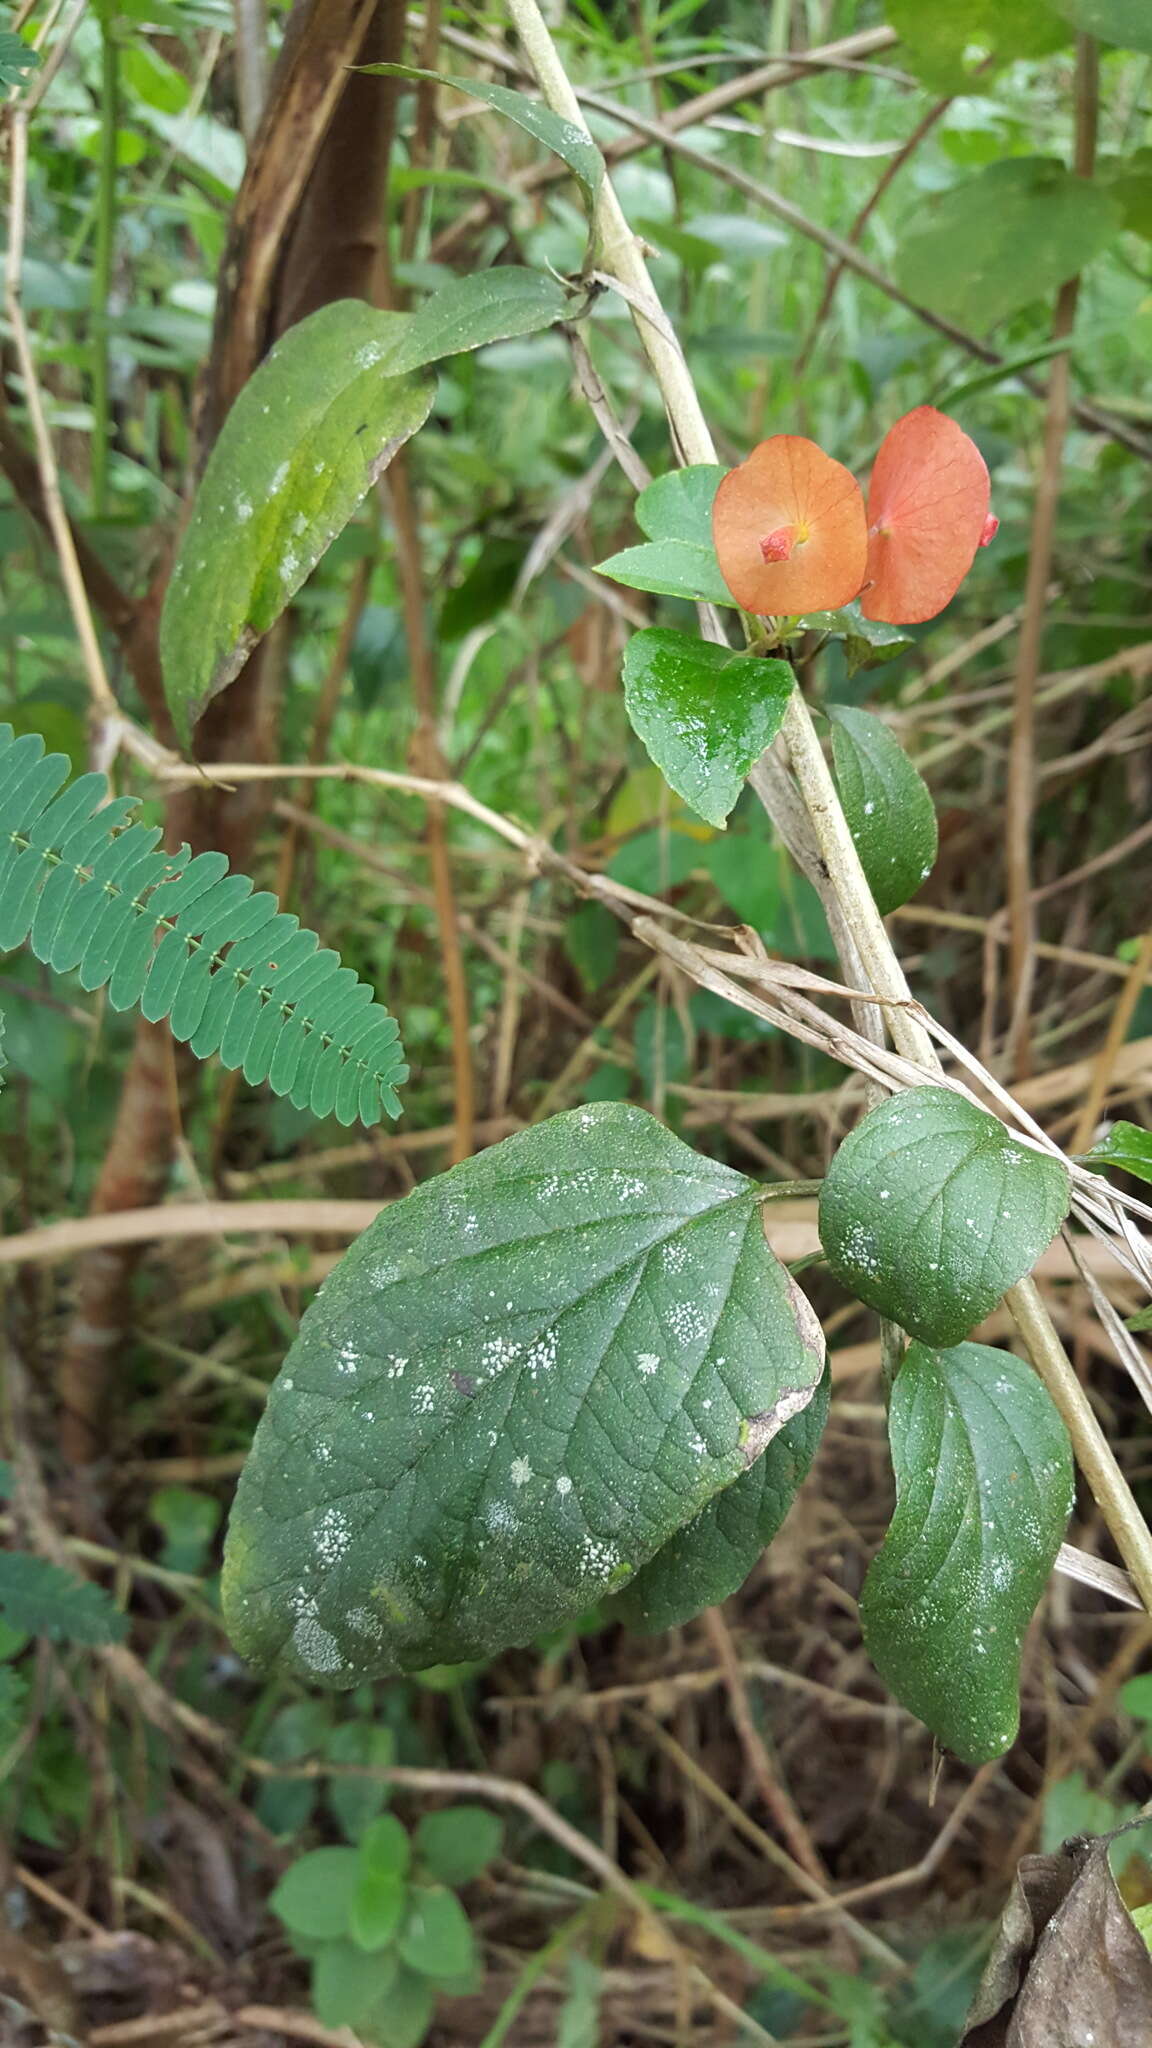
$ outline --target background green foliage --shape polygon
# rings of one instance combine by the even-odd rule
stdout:
[[[497,1863],[452,1854],[482,1823],[383,1778],[392,1769],[486,1770],[535,1787],[565,1821],[614,1850],[697,1965],[738,1992],[752,2027],[873,2048],[952,2048],[1003,1872],[1004,1830],[1101,1828],[1148,1798],[1150,1704],[1134,1677],[1067,1773],[1084,1676],[1113,1656],[1116,1625],[1085,1592],[1024,1670],[1022,1741],[972,1815],[940,1881],[872,1909],[888,1953],[839,1954],[819,1920],[780,1935],[764,1853],[673,1761],[664,1734],[756,1824],[761,1819],[701,1623],[639,1646],[605,1606],[487,1663],[366,1686],[336,1701],[240,1667],[220,1624],[219,1545],[235,1471],[333,1242],[272,1236],[184,1242],[145,1259],[98,1467],[80,1482],[58,1455],[52,1373],[72,1311],[64,1275],[46,1266],[10,1289],[11,1331],[35,1389],[28,1419],[78,1577],[17,1547],[0,1574],[1,1817],[21,1859],[101,1915],[155,1935],[146,1901],[172,1888],[190,1969],[216,1994],[238,1945],[257,1957],[261,1992],[370,2032],[385,1988],[392,2034],[492,2043],[530,2024],[571,2048],[654,2011],[677,1973],[633,1912],[598,1903],[580,1861],[512,1811]],[[1054,292],[1077,261],[1086,264],[1070,353],[1074,394],[1044,650],[1036,872],[1045,885],[1111,852],[1146,816],[1152,177],[1147,27],[1139,0],[626,7],[581,0],[566,11],[561,41],[603,149],[630,137],[612,103],[659,120],[767,55],[889,21],[904,40],[855,68],[818,71],[614,164],[622,204],[644,236],[726,465],[771,431],[805,432],[860,473],[894,418],[928,400],[953,412],[987,457],[1001,529],[943,619],[876,648],[860,630],[803,650],[805,686],[833,711],[834,761],[869,870],[870,801],[904,827],[895,929],[937,1014],[972,1045],[987,1024],[985,931],[1002,904],[1000,833],[1012,620],[1024,586]],[[659,496],[640,515],[574,380],[566,335],[554,327],[501,337],[441,365],[427,425],[410,446],[445,761],[477,797],[573,855],[710,923],[747,922],[769,949],[820,971],[835,957],[822,910],[746,794],[696,815],[693,790],[667,787],[626,719],[619,677],[636,633],[694,634],[692,538]],[[24,290],[68,507],[87,542],[136,597],[174,538],[197,457],[196,412],[228,222],[244,163],[230,60],[231,11],[214,0],[92,9],[34,124]],[[847,1121],[840,1066],[655,969],[612,919],[461,816],[450,823],[484,1132],[598,1101],[643,1106],[720,1165],[766,1178],[821,1176]],[[933,1808],[931,1738],[903,1719],[901,1784],[892,1790],[890,1704],[862,1664],[856,1604],[890,1518],[878,1383],[853,1376],[874,1327],[825,1269],[804,1278],[830,1329],[838,1389],[810,1490],[730,1614],[761,1734],[837,1886],[889,1875],[925,1852],[969,1778],[952,1764]],[[317,786],[289,873],[285,908],[319,930],[400,1019],[413,1066],[397,1148],[369,1145],[211,1064],[187,1090],[167,1196],[395,1199],[447,1160],[453,1058],[420,802],[336,780]],[[535,268],[554,316],[582,309],[587,217],[568,172],[520,187],[558,138],[507,123],[498,85],[477,112],[446,91],[433,166],[417,161],[414,95],[400,100],[393,209],[417,200],[420,232],[395,274],[418,304],[493,265]],[[131,1021],[27,952],[0,961],[9,1069],[0,1103],[5,1231],[84,1213],[104,1159],[132,1046]],[[352,638],[325,758],[404,772],[417,726],[392,518],[372,495],[290,595],[276,751],[306,760],[340,629]],[[17,488],[0,480],[0,641],[5,721],[87,767],[87,700],[57,567]],[[1053,1071],[1095,1054],[1148,910],[1141,848],[1041,913],[1042,938],[1097,960],[1044,957],[1035,1001],[1038,1060]],[[622,300],[601,291],[585,328],[598,369],[648,469],[668,470],[667,430]],[[894,169],[859,236],[863,259],[961,332],[950,336],[848,269],[821,318],[831,261],[772,201],[843,235]],[[1098,178],[1070,179],[1072,36],[1085,25],[1103,36]],[[231,1752],[210,1795],[189,1724],[106,1690],[125,1642],[178,1709],[225,1727]],[[178,1830],[191,1788],[231,1859],[240,1906],[214,1920]],[[726,1596],[778,1518],[766,1462],[750,1522],[718,1529],[699,1597]],[[168,623],[196,699],[213,660],[198,601]],[[936,866],[917,784],[888,780],[878,731],[901,739],[943,820]],[[881,1662],[885,1583],[910,1545],[908,1502],[864,1603]],[[266,813],[250,870],[273,887],[290,815]],[[638,548],[665,553],[639,592],[594,569]],[[311,1934],[283,1906],[314,1880],[331,1919]],[[501,42],[504,19],[449,10],[449,28]],[[26,93],[37,71],[3,39],[0,77]],[[806,1462],[804,1416],[778,1447],[790,1483]],[[1147,1168],[1122,1132],[1096,1150],[1100,1165]],[[1117,1435],[1139,1441],[1144,1418],[1116,1379]],[[148,716],[109,636],[114,685],[133,718]],[[145,770],[121,761],[118,786],[161,813]],[[602,1721],[575,1697],[638,1687]],[[945,94],[954,95],[904,164],[895,154]],[[7,379],[12,430],[27,436],[20,381]],[[490,193],[463,247],[440,241]],[[1127,1027],[1134,1046],[1152,1030],[1147,993]],[[567,166],[592,183],[596,158],[567,145]],[[1077,1102],[1066,1087],[1043,1112],[1056,1127]],[[102,300],[102,245],[112,226],[111,292]],[[119,52],[113,99],[102,22]],[[467,1993],[481,1944],[489,1981]],[[100,167],[112,151],[115,222]],[[726,2026],[701,2004],[698,2037]],[[476,60],[444,47],[450,77]]]

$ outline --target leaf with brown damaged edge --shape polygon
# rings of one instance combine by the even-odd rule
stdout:
[[[1066,1843],[1056,1855],[1023,1858],[958,2048],[1089,2048],[1147,2048],[1152,2035],[1152,1958],[1125,1905],[1111,1871],[1109,1849],[1148,1824],[1139,1820],[1107,1837]]]

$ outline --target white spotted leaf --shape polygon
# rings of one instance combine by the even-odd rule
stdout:
[[[857,850],[879,911],[885,915],[899,907],[918,891],[935,862],[938,842],[937,820],[930,792],[907,755],[883,722],[866,711],[843,705],[829,706],[835,778]]]
[[[627,1625],[649,1634],[677,1626],[737,1591],[778,1532],[813,1461],[828,1417],[831,1378],[827,1366],[813,1399],[773,1439],[761,1457],[669,1540],[616,1597],[612,1612]]]
[[[1069,1207],[1070,1179],[1061,1162],[1017,1141],[999,1120],[944,1086],[926,1086],[903,1092],[873,1110],[843,1142],[831,1164],[820,1198],[820,1234],[830,1268],[846,1288],[926,1344],[957,1344],[1031,1267],[1051,1240]]]
[[[1053,1566],[1073,1503],[1074,1475],[1068,1435],[1050,1397],[1029,1366],[1005,1351],[968,1343],[941,1352],[913,1343],[897,1374],[888,1421],[898,1500],[887,1536],[865,1579],[860,1610],[866,1645],[878,1671],[897,1698],[928,1725],[940,1743],[970,1765],[1003,1754],[1018,1732],[1020,1651],[1024,1632]]]
[[[795,684],[791,667],[783,661],[756,658],[675,630],[649,627],[632,635],[624,655],[625,705],[630,722],[672,789],[709,823],[721,828],[738,800],[748,772],[777,735]]]
[[[235,1500],[225,1558],[227,1624],[244,1654],[330,1684],[490,1655],[573,1619],[626,1580],[756,1458],[812,1397],[823,1370],[823,1343],[809,1304],[764,1241],[759,1189],[742,1175],[696,1154],[640,1108],[607,1102],[553,1117],[426,1183],[381,1213],[324,1284],[275,1383]]]

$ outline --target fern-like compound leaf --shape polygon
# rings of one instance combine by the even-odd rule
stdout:
[[[90,772],[67,784],[70,764],[64,755],[45,755],[43,739],[0,725],[0,952],[28,942],[36,956],[59,972],[76,972],[86,990],[106,987],[114,1009],[138,1007],[151,1022],[168,1017],[172,1033],[199,1057],[211,1056],[315,1114],[368,1125],[400,1112],[395,1089],[407,1076],[396,1022],[350,968],[245,876],[230,873],[222,853],[169,853],[159,846],[160,829],[132,821],[136,798],[108,799],[106,777]]]

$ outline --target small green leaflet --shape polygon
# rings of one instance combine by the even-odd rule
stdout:
[[[677,1626],[738,1590],[780,1528],[813,1461],[827,1419],[830,1397],[830,1375],[827,1366],[816,1393],[805,1409],[781,1429],[755,1464],[719,1494],[651,1559],[614,1600],[611,1612],[628,1626],[652,1634]]]
[[[67,1643],[99,1645],[121,1641],[127,1630],[127,1621],[103,1588],[31,1553],[12,1551],[0,1556],[0,1616],[12,1628]]]
[[[200,712],[237,676],[253,646],[267,632],[400,447],[422,425],[432,405],[435,385],[419,372],[441,358],[550,325],[564,315],[568,301],[564,286],[545,274],[513,266],[501,266],[449,281],[412,315],[383,312],[353,299],[327,305],[289,330],[240,392],[211,454],[173,570],[161,622],[161,648],[166,694],[179,733],[186,744]]]
[[[883,915],[895,910],[918,891],[935,862],[938,843],[937,820],[930,792],[903,749],[882,721],[865,711],[842,705],[829,705],[835,777],[851,832],[878,909]]]
[[[331,2028],[352,2027],[366,2039],[383,2038],[390,2006],[390,1996],[400,1967],[398,1957],[366,1951],[351,1941],[338,1940],[324,1943],[313,1965],[312,2000],[316,2015],[323,2026]]]
[[[499,266],[450,280],[409,316],[387,362],[388,376],[404,375],[442,359],[552,326],[570,311],[569,294],[560,280],[540,271],[512,265]]]
[[[737,801],[749,771],[778,733],[795,682],[788,663],[745,655],[678,631],[651,627],[635,634],[626,647],[624,662],[625,705],[630,722],[673,790],[713,826],[722,827]]]
[[[268,1904],[290,1931],[312,1939],[334,1939],[344,1935],[361,1874],[361,1864],[357,1850],[347,1847],[328,1847],[309,1852],[291,1865],[272,1893]]]
[[[411,1969],[436,1981],[466,1976],[475,1965],[475,1939],[468,1915],[453,1891],[438,1885],[417,1886],[410,1889],[408,1916],[400,1931],[398,1945],[401,1959]]]
[[[726,472],[721,464],[694,464],[677,469],[655,479],[640,493],[635,506],[637,520],[642,530],[651,541],[678,540],[713,553],[711,515],[717,489]]]
[[[656,479],[639,496],[636,507],[637,520],[649,542],[623,550],[598,566],[598,572],[632,588],[730,606],[735,602],[721,576],[712,541],[711,508],[719,483],[726,472],[721,465],[692,465]]]
[[[926,1344],[957,1344],[1031,1267],[1053,1237],[1069,1206],[1070,1180],[1061,1162],[1017,1141],[999,1120],[946,1087],[927,1086],[904,1091],[869,1113],[841,1145],[832,1162],[820,1198],[820,1233],[831,1270],[845,1287]]]
[[[1093,36],[1105,43],[1128,49],[1152,53],[1152,17],[1146,0],[1052,0],[1058,12],[1081,33]]]
[[[328,1279],[306,1316],[272,1393],[236,1497],[226,1551],[224,1600],[229,1626],[242,1653],[331,1684],[489,1655],[572,1619],[625,1580],[751,1462],[812,1397],[823,1367],[823,1340],[806,1300],[766,1245],[756,1185],[692,1151],[640,1108],[607,1101],[551,1118],[423,1185],[381,1213]]]
[[[470,1805],[458,1805],[423,1815],[417,1827],[415,1845],[418,1860],[431,1875],[443,1883],[456,1886],[472,1882],[500,1852],[503,1840],[503,1823],[498,1816],[483,1808]]]
[[[906,651],[913,643],[906,628],[864,618],[858,602],[853,601],[837,610],[811,613],[798,622],[801,628],[825,633],[843,639],[846,671],[849,678],[858,672],[883,665]]]
[[[596,566],[596,572],[628,587],[648,592],[733,607],[734,601],[721,575],[713,552],[679,539],[639,544],[620,551]]]
[[[567,164],[593,199],[604,172],[604,159],[591,137],[580,128],[520,92],[471,77],[464,78],[406,66],[381,64],[356,68],[374,75],[391,75],[416,82],[427,80],[448,86],[503,113]]]
[[[1113,1124],[1106,1134],[1081,1158],[1080,1163],[1093,1169],[1111,1166],[1121,1169],[1145,1182],[1152,1182],[1152,1134],[1129,1122],[1121,1120]]]
[[[897,1374],[888,1418],[898,1504],[884,1544],[868,1572],[861,1598],[861,1619],[868,1653],[893,1693],[966,1763],[977,1764],[1005,1752],[1018,1732],[1019,1647],[1064,1535],[1074,1496],[1073,1460],[1065,1428],[1046,1391],[1029,1367],[1007,1352],[969,1343],[943,1352],[912,1344]]]
[[[0,89],[22,88],[28,81],[27,74],[40,66],[42,59],[20,36],[10,31],[0,31]]]
[[[1054,295],[1058,287],[1097,256],[1121,228],[1120,208],[1101,187],[1068,171],[1055,159],[1028,157],[1001,160],[923,204],[923,221],[904,236],[896,272],[902,288],[919,304],[982,333],[1024,307]]]

